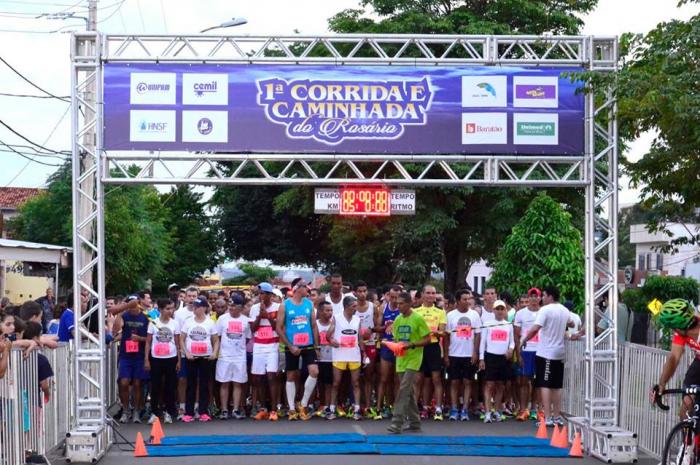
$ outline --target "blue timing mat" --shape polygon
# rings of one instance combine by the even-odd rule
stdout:
[[[296,444],[292,447],[288,444],[262,444],[246,445],[240,444],[218,445],[209,445],[205,447],[201,445],[181,446],[147,446],[148,457],[198,456],[221,455],[335,455],[358,454],[378,454],[377,446],[365,443],[333,444],[331,448],[328,443],[318,443],[316,444]],[[410,446],[399,446],[408,450]]]
[[[470,446],[436,445],[422,445],[398,444],[394,445],[388,444],[377,444],[376,446],[380,455],[403,455],[434,456],[477,456],[500,457],[543,457],[550,458],[554,457],[559,458],[568,457],[569,449],[555,448],[550,446],[526,447],[503,446],[505,447],[480,445]],[[494,440],[498,438],[491,438]]]
[[[549,446],[550,441],[546,439],[538,439],[530,437],[512,437],[472,436],[429,436],[409,434],[405,435],[374,435],[366,437],[367,442],[371,444],[387,444],[398,445],[402,444],[419,445],[444,445],[467,446],[485,445],[498,447],[505,446],[523,447],[528,446],[536,447]]]
[[[334,444],[361,443],[366,443],[367,439],[365,436],[357,433],[337,433],[335,434],[309,434],[287,435],[224,435],[202,436],[176,436],[166,437],[161,440],[161,445],[209,445],[240,444],[244,445],[255,444],[291,444],[317,443]]]

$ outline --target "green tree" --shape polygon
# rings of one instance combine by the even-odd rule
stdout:
[[[626,168],[634,186],[642,188],[642,203],[653,212],[649,224],[653,230],[664,230],[664,222],[700,222],[700,143],[700,89],[697,82],[700,71],[700,14],[685,21],[676,20],[660,24],[647,34],[629,35],[624,38],[624,67],[613,77],[618,99],[620,134],[628,142],[648,131],[655,131],[655,137],[648,151],[637,162],[626,162]],[[685,243],[697,243],[700,237],[696,235],[690,238],[676,238],[669,248]]]
[[[160,198],[163,208],[167,209],[165,216],[165,226],[172,239],[173,249],[165,266],[165,279],[153,283],[153,289],[157,292],[165,292],[169,283],[174,282],[184,286],[190,283],[204,271],[208,269],[212,269],[219,263],[220,255],[220,237],[212,215],[205,210],[206,206],[201,193],[196,193],[188,186],[173,187],[170,192],[161,194]]]
[[[499,290],[507,290],[516,295],[521,295],[533,286],[544,287],[554,285],[560,289],[562,297],[573,300],[578,313],[582,313],[584,301],[584,259],[581,233],[572,225],[571,215],[564,211],[556,201],[545,194],[539,194],[532,202],[524,215],[516,225],[492,264],[494,270],[489,283]]]
[[[418,189],[417,216],[378,219],[353,219],[313,215],[313,190],[309,188],[227,188],[218,188],[213,201],[220,212],[221,228],[225,233],[224,245],[227,255],[249,259],[268,258],[279,264],[304,263],[329,270],[338,269],[349,279],[361,278],[377,284],[399,280],[416,284],[425,283],[434,267],[445,272],[445,291],[453,291],[462,286],[470,265],[481,258],[491,258],[535,194],[533,189],[443,188]],[[361,0],[358,9],[343,10],[329,20],[329,28],[336,33],[405,33],[506,34],[577,33],[582,25],[581,16],[594,8],[598,0],[569,2],[538,0]],[[572,189],[562,190],[552,189],[550,193],[574,212],[583,212],[582,194]],[[363,47],[356,55],[377,54]],[[583,214],[574,214],[577,221],[583,218]]]
[[[273,269],[269,267],[258,266],[253,263],[241,263],[238,267],[244,274],[244,275],[224,280],[222,284],[227,285],[254,284],[259,284],[263,282],[270,282],[277,276],[277,272]]]

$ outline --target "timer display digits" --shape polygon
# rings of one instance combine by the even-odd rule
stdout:
[[[384,188],[362,187],[346,187],[340,189],[340,215],[347,215],[378,216],[390,216],[390,203],[389,190]]]

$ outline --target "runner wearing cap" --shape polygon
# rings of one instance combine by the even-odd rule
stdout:
[[[382,345],[379,350],[380,364],[380,377],[377,389],[377,413],[373,420],[380,420],[391,416],[391,406],[395,398],[395,394],[399,387],[399,377],[395,369],[396,357],[386,346]],[[400,313],[398,306],[398,296],[401,291],[400,287],[395,285],[386,290],[384,297],[386,304],[383,309],[382,313],[378,314],[375,323],[375,331],[382,335],[382,341],[393,341],[393,323]],[[381,409],[384,404],[384,410]]]
[[[516,345],[520,367],[519,386],[519,392],[520,412],[517,416],[517,421],[525,421],[533,416],[536,420],[537,410],[534,403],[529,411],[528,407],[528,403],[533,395],[537,399],[537,390],[532,391],[532,384],[535,374],[535,358],[539,340],[537,333],[524,348],[520,348],[520,342],[522,337],[527,334],[535,323],[540,306],[541,292],[538,288],[534,287],[527,292],[528,301],[527,306],[521,309],[517,312],[513,323]]]
[[[280,395],[280,385],[278,377],[279,365],[279,338],[276,329],[279,304],[272,301],[275,291],[280,292],[270,284],[266,282],[259,284],[260,294],[260,302],[251,307],[249,316],[251,329],[254,340],[251,372],[254,377],[254,387],[257,391],[257,399],[262,400],[268,398],[265,391],[266,386],[264,377],[266,376],[270,402],[269,409],[263,408],[255,416],[256,420],[270,419],[272,421],[277,421],[279,417],[278,411],[281,410]]]
[[[306,409],[317,382],[318,372],[317,360],[319,356],[314,346],[315,342],[319,340],[313,303],[307,298],[308,292],[308,285],[302,278],[296,278],[292,283],[292,297],[285,300],[279,307],[277,322],[277,331],[285,347],[285,365],[287,373],[286,388],[287,400],[289,407],[289,420],[293,421],[300,418],[305,421],[311,418]],[[309,375],[305,382],[303,396],[298,411],[295,407],[296,383],[299,379],[300,361],[308,370]]]
[[[509,379],[511,368],[509,362],[511,360],[515,345],[512,326],[507,321],[507,308],[505,302],[497,299],[493,304],[494,319],[483,324],[480,345],[480,370],[485,370],[485,382],[484,395],[487,410],[485,414],[484,423],[490,423],[494,421],[505,421],[505,416],[501,413],[496,411],[495,407],[501,408],[505,386],[505,382]]]
[[[445,311],[435,306],[436,290],[434,286],[428,285],[423,287],[422,296],[423,304],[419,307],[414,309],[415,313],[423,318],[431,331],[431,342],[424,348],[421,369],[417,374],[416,389],[416,399],[420,398],[422,394],[424,416],[427,417],[428,407],[432,398],[435,398],[436,405],[433,419],[438,422],[443,420],[442,404],[443,400],[442,365],[443,360],[440,343],[440,338],[444,333],[447,321]]]
[[[215,323],[205,314],[209,306],[205,297],[199,297],[194,300],[194,317],[187,320],[181,329],[181,351],[186,355],[187,373],[186,408],[182,420],[184,422],[192,422],[195,418],[195,400],[199,392],[199,402],[198,406],[199,420],[203,422],[212,420],[208,414],[208,409],[210,397],[209,390],[209,383],[212,377],[213,362],[219,349],[219,338],[216,332]]]
[[[230,415],[235,419],[244,419],[241,403],[243,387],[248,380],[246,362],[246,339],[250,339],[250,319],[241,313],[246,300],[238,294],[232,294],[228,304],[228,313],[223,314],[217,319],[216,328],[221,341],[218,354],[215,379],[220,383],[220,404],[221,408],[220,419],[225,419],[229,417],[228,412],[230,389],[230,385],[233,384],[233,410]]]
[[[336,407],[341,382],[345,371],[350,371],[354,402],[352,419],[361,420],[360,401],[361,396],[360,381],[360,370],[364,356],[364,345],[361,340],[360,335],[361,322],[357,314],[357,298],[347,295],[343,300],[344,313],[334,317],[328,330],[329,340],[332,347],[333,369],[333,385],[330,409],[327,419],[331,420],[336,418]]]

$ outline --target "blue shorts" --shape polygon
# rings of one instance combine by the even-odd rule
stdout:
[[[144,359],[140,357],[134,358],[128,358],[124,357],[119,360],[119,379],[144,380],[149,378],[144,369]]]
[[[177,374],[178,379],[179,378],[187,378],[187,361],[186,357],[181,357],[181,366],[180,370]]]
[[[391,363],[395,363],[396,362],[396,358],[393,352],[387,347],[383,345],[382,345],[380,349],[380,356],[381,360],[384,360]]]
[[[522,351],[521,356],[523,360],[523,367],[520,376],[527,377],[531,378],[535,376],[535,360],[536,352],[532,351]]]

